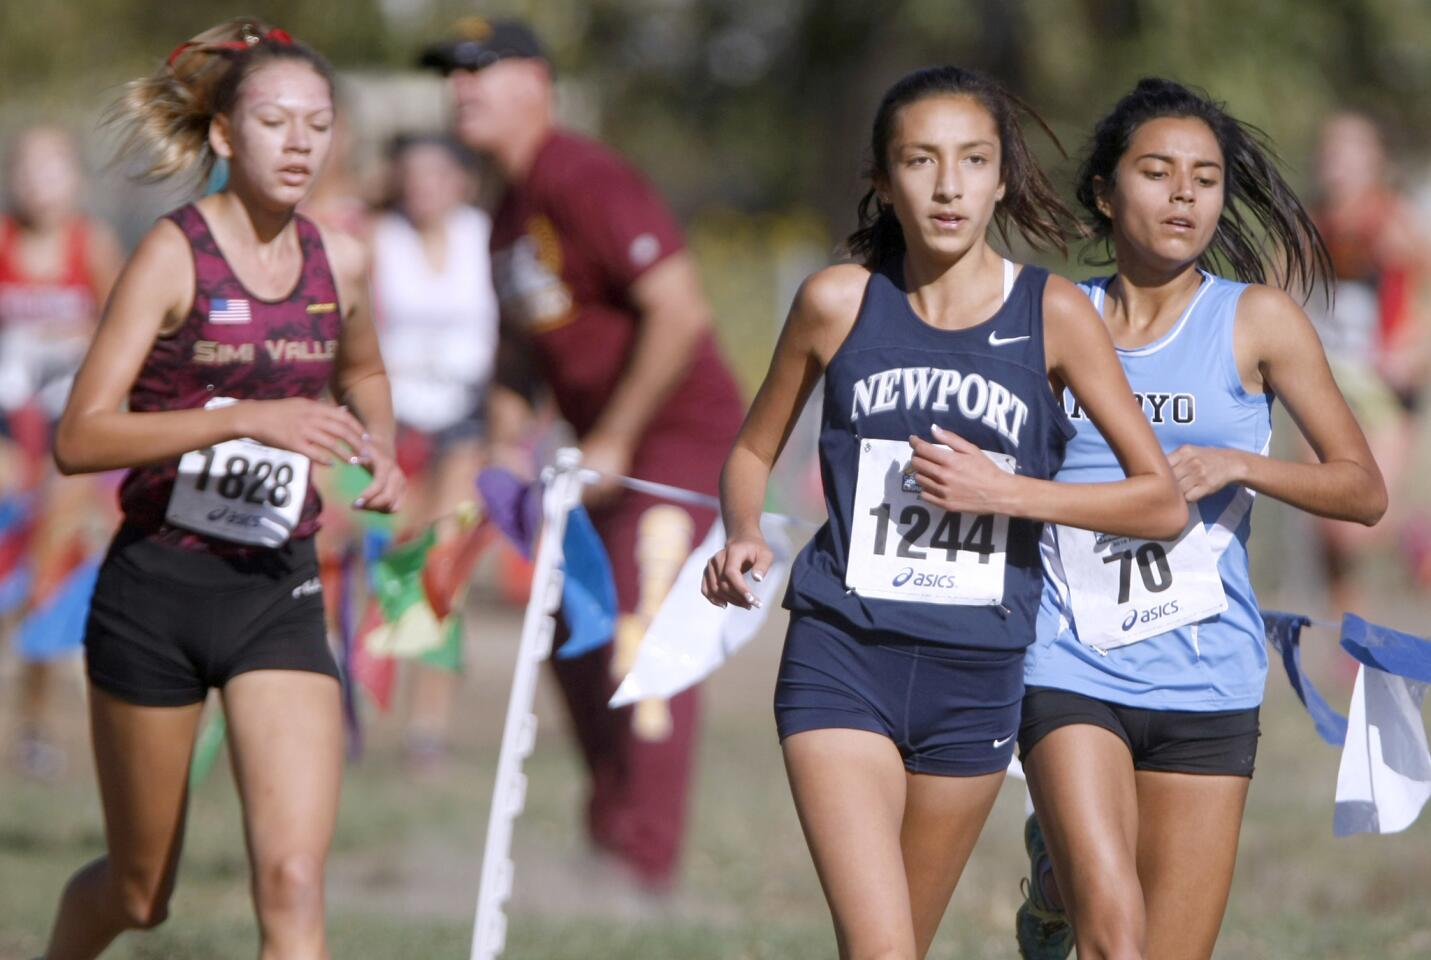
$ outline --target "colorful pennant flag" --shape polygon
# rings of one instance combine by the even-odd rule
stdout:
[[[487,516],[524,558],[530,560],[541,521],[541,484],[524,481],[506,469],[493,467],[484,469],[478,474],[477,485]]]
[[[349,668],[355,685],[362,687],[383,711],[390,706],[398,659],[415,659],[427,665],[455,672],[462,670],[464,633],[461,610],[471,573],[492,535],[489,526],[480,520],[475,505],[467,504],[456,512],[457,534],[441,538],[436,524],[415,538],[385,549],[372,563],[370,570],[371,601],[351,645]],[[369,558],[389,542],[381,531],[369,530],[363,546]]]
[[[563,540],[563,579],[562,614],[569,632],[568,638],[555,653],[559,658],[568,659],[584,655],[612,641],[615,628],[617,601],[613,574],[605,547],[584,508],[578,506],[569,512]],[[477,480],[487,517],[525,558],[530,560],[541,521],[541,485],[537,482],[527,483],[503,468],[487,468],[482,471]]]
[[[17,650],[22,658],[29,661],[43,661],[52,659],[82,648],[90,603],[98,575],[100,563],[99,559],[89,559],[73,569],[47,599],[29,613],[20,624],[17,636]]]

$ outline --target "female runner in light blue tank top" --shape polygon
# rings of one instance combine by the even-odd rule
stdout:
[[[1035,644],[1027,655],[1020,747],[1038,815],[1025,832],[1034,866],[1028,900],[1019,912],[1018,938],[1024,957],[1065,957],[1076,941],[1081,957],[1211,957],[1226,902],[1258,736],[1257,716],[1267,669],[1262,622],[1249,580],[1247,550],[1252,498],[1258,492],[1318,515],[1375,524],[1386,508],[1386,490],[1361,431],[1332,379],[1321,345],[1304,311],[1283,290],[1261,284],[1271,274],[1295,289],[1313,289],[1329,268],[1325,247],[1259,135],[1205,97],[1167,80],[1145,79],[1098,124],[1078,182],[1079,199],[1116,256],[1117,275],[1084,284],[1118,348],[1120,361],[1193,509],[1180,539],[1164,542],[1110,536],[1061,526],[1045,531],[1045,583]],[[1118,464],[1107,444],[1070,397],[1064,402],[1077,430],[1056,479],[1094,483],[1117,474]],[[1320,459],[1316,465],[1268,457],[1272,398],[1280,398]],[[1229,263],[1239,283],[1209,273],[1215,262]],[[1058,890],[1049,882],[1045,840]]]

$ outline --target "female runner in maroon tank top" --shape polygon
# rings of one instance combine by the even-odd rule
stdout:
[[[294,213],[328,154],[333,120],[332,77],[326,61],[279,30],[243,20],[225,22],[177,48],[156,76],[132,84],[123,106],[138,139],[155,147],[154,177],[229,163],[228,187],[163,218],[145,237],[121,277],[77,380],[56,438],[56,458],[65,473],[132,467],[120,497],[125,519],[100,572],[85,636],[93,737],[109,852],[76,873],[65,889],[46,960],[94,958],[124,929],[155,927],[166,915],[182,842],[188,766],[203,700],[210,686],[221,689],[244,820],[263,958],[325,958],[323,873],[336,815],[343,752],[337,671],[326,644],[313,541],[320,504],[308,481],[309,467],[343,458],[368,464],[374,480],[354,505],[387,512],[396,506],[404,487],[391,455],[392,415],[388,384],[369,313],[362,248],[349,237],[322,230]]]

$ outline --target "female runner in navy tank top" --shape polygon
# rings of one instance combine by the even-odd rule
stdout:
[[[1365,437],[1335,383],[1314,327],[1290,295],[1263,282],[1275,276],[1290,289],[1316,290],[1330,275],[1329,256],[1306,210],[1281,176],[1269,145],[1210,99],[1169,80],[1144,79],[1097,124],[1077,189],[1095,235],[1106,240],[1116,257],[1117,275],[1086,283],[1192,510],[1189,526],[1173,543],[1140,542],[1060,528],[1050,538],[1037,644],[1028,652],[1020,750],[1038,815],[1025,829],[1032,876],[1017,926],[1021,953],[1029,958],[1085,957],[1212,957],[1228,896],[1259,733],[1258,715],[1267,669],[1264,629],[1250,580],[1247,550],[1253,494],[1261,493],[1318,516],[1375,524],[1387,507],[1386,489]],[[1075,482],[1097,479],[1116,465],[1100,431],[1080,419],[1059,477]],[[1320,463],[1291,462],[1267,456],[1273,397],[1281,399]],[[1236,282],[1211,273],[1218,264],[1230,266]]]
[[[792,616],[776,690],[776,717],[794,798],[830,908],[842,957],[923,957],[1009,764],[1018,723],[1024,647],[1032,642],[1040,579],[1037,543],[1042,521],[1102,525],[1145,536],[1170,536],[1186,519],[1168,466],[1135,404],[1096,315],[1075,286],[1034,267],[1013,268],[986,242],[988,224],[1013,225],[1035,246],[1063,246],[1068,215],[1028,151],[1017,122],[1018,105],[991,80],[956,67],[910,73],[885,95],[874,122],[872,188],[861,205],[861,226],[848,245],[865,263],[830,267],[807,279],[796,299],[768,373],[724,468],[721,491],[728,543],[707,565],[703,593],[716,604],[751,604],[746,576],[761,578],[772,560],[757,523],[772,466],[816,380],[825,379],[820,455],[829,521],[799,556],[786,600]],[[1127,479],[1079,487],[1050,483],[1070,428],[1054,397],[1066,384],[1073,390],[1120,451]]]
[[[131,467],[120,494],[124,520],[100,571],[85,635],[93,740],[106,826],[108,854],[76,872],[64,892],[46,955],[49,960],[93,958],[125,929],[154,927],[165,918],[182,842],[188,766],[207,689],[221,689],[244,818],[263,957],[325,957],[323,870],[337,811],[343,740],[337,672],[328,650],[313,539],[321,506],[310,482],[310,465],[345,459],[370,465],[374,480],[355,505],[375,510],[393,510],[404,489],[391,455],[393,421],[388,386],[368,308],[364,260],[356,240],[320,229],[295,214],[329,152],[333,119],[332,76],[326,61],[282,32],[251,21],[231,21],[177,47],[157,76],[131,84],[124,109],[159,155],[151,174],[163,176],[228,160],[228,187],[165,217],[145,236],[115,288],[57,431],[56,458],[67,474]]]

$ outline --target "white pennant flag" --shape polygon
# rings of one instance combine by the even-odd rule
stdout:
[[[1395,833],[1410,827],[1431,795],[1431,759],[1421,709],[1427,684],[1363,665],[1358,672],[1348,719],[1348,729],[1337,780],[1333,831],[1338,837],[1356,833]]]
[[[748,610],[732,606],[721,608],[712,605],[701,593],[703,571],[708,560],[726,544],[723,523],[717,518],[702,543],[689,556],[643,638],[634,665],[608,703],[614,709],[649,698],[667,699],[705,679],[759,631],[769,610],[776,603],[789,568],[793,548],[787,530],[790,519],[765,512],[761,518],[761,530],[775,557],[763,580],[757,584],[747,573],[747,582],[762,606]]]

